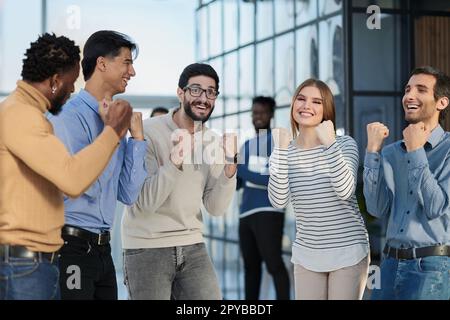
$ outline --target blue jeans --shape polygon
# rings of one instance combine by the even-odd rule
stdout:
[[[221,300],[221,294],[218,283],[218,280],[204,243],[176,247],[141,249],[126,249],[124,252],[124,276],[129,295],[129,299],[138,300]]]
[[[51,263],[46,260],[38,261],[34,259],[22,258],[9,258],[9,261],[0,261],[0,300],[60,300],[59,273],[57,262]]]
[[[450,257],[442,256],[430,256],[428,257],[405,260],[399,260],[391,258],[385,258],[381,265],[381,288],[373,290],[371,300],[450,300]]]

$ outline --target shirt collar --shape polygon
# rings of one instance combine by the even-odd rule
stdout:
[[[94,96],[84,89],[81,89],[78,95],[78,97],[84,101],[93,111],[99,115],[99,103]]]
[[[427,145],[427,144],[431,146],[431,149],[435,148],[437,145],[441,140],[445,133],[445,132],[442,127],[438,124],[438,125],[431,133],[424,147]],[[403,139],[401,143],[402,148],[406,150],[406,147]]]
[[[432,146],[430,147],[435,148],[440,141],[441,141],[443,136],[444,136],[445,132],[441,126],[441,125],[438,124],[438,125],[431,133],[430,137],[428,139],[428,143]]]

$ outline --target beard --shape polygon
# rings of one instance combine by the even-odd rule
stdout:
[[[420,122],[428,121],[428,120],[433,118],[434,111],[434,107],[430,105],[421,104],[420,107],[420,111],[412,114],[408,114],[404,109],[405,115],[405,121],[411,124],[416,124]]]
[[[51,103],[51,108],[48,110],[51,114],[56,116],[57,115],[61,112],[64,104],[67,100],[67,98],[68,98],[66,93],[62,94],[61,94],[53,99]]]
[[[270,127],[270,120],[269,123],[260,122],[256,122],[256,124],[253,120],[252,123],[256,131],[263,130],[268,130]]]
[[[183,107],[186,114],[194,121],[200,121],[203,123],[207,122],[211,115],[214,109],[214,106],[213,106],[208,102],[203,103],[210,109],[209,113],[203,116],[199,116],[195,114],[192,110],[192,107],[195,105],[200,104],[200,101],[196,100],[189,102],[185,99],[183,103]]]

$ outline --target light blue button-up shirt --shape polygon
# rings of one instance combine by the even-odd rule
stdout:
[[[109,163],[101,175],[82,196],[76,199],[65,197],[64,201],[65,209],[65,224],[76,226],[97,233],[111,229],[113,223],[117,200],[129,206],[136,201],[147,174],[145,167],[146,142],[123,138],[120,142],[120,145],[113,155]],[[55,134],[66,146],[72,155],[76,153],[94,141],[104,128],[104,124],[98,112],[98,102],[92,95],[85,90],[81,90],[78,94],[67,102],[59,116],[48,116],[54,127]]]
[[[450,244],[450,133],[443,130],[441,126],[437,126],[432,132],[424,147],[412,152],[407,152],[403,141],[399,141],[383,148],[381,154],[366,152],[364,168],[364,193],[368,212],[376,217],[380,217],[389,214],[386,238],[389,245],[396,248],[414,248],[444,244]]]

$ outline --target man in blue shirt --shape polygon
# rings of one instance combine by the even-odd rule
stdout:
[[[273,117],[276,104],[274,98],[259,96],[252,100],[252,120],[257,136],[245,142],[240,152],[244,157],[243,163],[238,165],[238,188],[243,187],[243,195],[240,210],[239,237],[241,253],[243,257],[245,273],[245,299],[250,300],[258,300],[260,289],[262,273],[262,262],[264,262],[274,281],[277,300],[284,300],[289,299],[290,284],[288,274],[282,258],[282,240],[284,225],[284,210],[273,208],[268,197],[267,187],[269,182],[268,162],[272,149],[272,137],[270,129],[270,122]]]
[[[384,140],[389,134],[388,127],[378,122],[367,125],[368,142],[364,168],[364,191],[368,212],[377,217],[388,215],[388,221],[384,259],[381,265],[381,288],[373,290],[372,299],[450,299],[450,133],[444,131],[439,124],[448,108],[450,96],[450,77],[431,67],[422,67],[413,71],[406,87],[402,102],[406,121],[410,124],[403,130],[403,139],[381,149]]]
[[[147,174],[145,166],[146,143],[143,136],[142,114],[134,112],[130,125],[131,138],[121,140],[120,145],[102,174],[86,192],[78,199],[65,198],[65,225],[62,231],[64,244],[60,252],[60,282],[62,299],[117,299],[117,287],[115,270],[111,254],[109,231],[113,223],[117,200],[129,206],[136,201]],[[137,53],[137,46],[125,35],[112,31],[98,31],[89,37],[84,48],[82,64],[84,78],[86,82],[85,89],[81,91],[65,105],[59,116],[50,118],[56,134],[63,142],[71,153],[75,153],[93,142],[104,128],[103,114],[99,113],[99,102],[107,106],[114,95],[125,92],[128,80],[135,75],[132,55]]]

